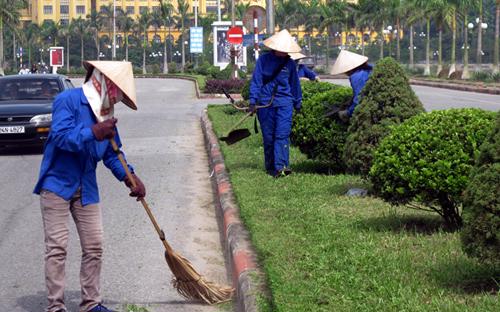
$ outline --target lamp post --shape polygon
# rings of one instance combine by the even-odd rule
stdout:
[[[112,60],[115,60],[116,56],[116,2],[117,1],[113,0],[113,29],[112,48]]]

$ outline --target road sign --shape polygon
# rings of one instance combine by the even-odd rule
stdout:
[[[190,27],[190,52],[193,53],[203,53],[203,27]]]
[[[227,33],[227,41],[232,44],[241,44],[243,41],[243,31],[241,27],[234,26],[236,27],[230,27]]]
[[[64,59],[64,53],[63,55],[64,48],[62,47],[51,47],[49,48],[50,54],[50,66],[56,66],[60,67],[63,66],[63,61],[64,63],[63,57]]]

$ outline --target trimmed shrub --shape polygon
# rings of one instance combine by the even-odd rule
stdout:
[[[384,58],[377,63],[367,83],[360,94],[361,98],[353,114],[349,128],[343,156],[348,172],[367,175],[370,169],[374,150],[382,139],[389,133],[391,126],[399,124],[405,120],[424,111],[422,104],[410,87],[409,80],[401,66],[393,58]]]
[[[463,216],[464,226],[461,236],[463,250],[470,256],[480,259],[481,261],[500,264],[500,200],[499,196],[500,192],[500,111],[496,118],[496,125],[493,131],[485,142],[481,146],[481,152],[471,175],[471,180],[464,193],[463,202]]]
[[[306,81],[302,81],[301,83],[302,93],[302,97],[303,101],[304,101],[320,93],[321,93],[332,90],[337,88],[339,86],[328,82],[318,82]]]
[[[229,64],[221,71],[214,72],[213,75],[214,79],[221,80],[228,80],[232,78],[232,74],[233,70],[231,64]],[[246,79],[246,73],[241,70],[238,70],[238,75],[239,79]]]
[[[206,81],[205,89],[205,93],[214,93],[223,94],[223,89],[224,89],[229,93],[240,93],[245,83],[245,80],[233,79],[225,80],[221,80],[214,79],[210,80]]]
[[[342,153],[347,132],[347,125],[342,123],[337,123],[334,119],[323,116],[332,105],[345,106],[348,101],[352,96],[352,90],[347,87],[336,86],[331,84],[332,88],[327,91],[305,99],[302,104],[301,113],[296,115],[293,119],[291,138],[292,143],[300,148],[300,150],[310,158],[326,162],[331,165],[333,169],[338,171],[343,169]]]
[[[244,85],[241,91],[241,95],[244,100],[249,100],[250,86],[250,84],[251,80],[249,79],[250,80],[246,80]]]
[[[441,215],[450,228],[459,228],[462,223],[460,212],[461,195],[467,185],[472,167],[479,152],[479,147],[484,141],[493,124],[494,113],[479,109],[451,109],[421,114],[411,118],[392,130],[391,134],[384,138],[374,154],[373,165],[370,171],[370,177],[375,192],[385,199],[395,204],[404,204],[414,201],[418,201]]]
[[[179,73],[180,72],[178,68],[178,64],[175,62],[171,62],[169,63],[168,64],[168,72],[171,74]]]

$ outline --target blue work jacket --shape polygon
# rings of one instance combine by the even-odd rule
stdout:
[[[290,57],[277,57],[273,52],[269,52],[260,56],[256,64],[253,74],[250,86],[250,105],[267,105],[270,101],[277,85],[276,92],[272,105],[274,107],[293,105],[294,109],[300,109],[302,98],[301,87],[295,62]],[[269,81],[278,68],[284,64],[283,68],[273,81]]]
[[[123,181],[126,174],[117,156],[108,140],[97,141],[91,129],[96,120],[89,103],[81,88],[75,88],[64,92],[57,96],[53,104],[51,130],[46,144],[38,181],[33,192],[39,195],[42,188],[52,192],[69,201],[76,191],[81,187],[82,205],[94,204],[99,202],[98,188],[96,178],[96,170],[97,164],[101,159],[119,181]],[[118,145],[121,146],[118,134],[116,134],[115,139]],[[132,172],[133,167],[129,166]]]
[[[367,66],[356,70],[351,74],[349,78],[350,82],[353,92],[353,97],[350,105],[348,109],[348,116],[352,116],[355,108],[359,103],[359,96],[362,90],[369,78],[373,68],[372,64],[367,64]]]
[[[316,75],[314,71],[308,68],[306,65],[302,64],[298,64],[298,65],[297,69],[299,78],[305,77],[306,78],[312,81],[313,81],[316,79]]]

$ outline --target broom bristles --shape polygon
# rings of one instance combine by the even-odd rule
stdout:
[[[189,260],[178,254],[171,249],[165,251],[165,258],[174,276],[172,283],[180,295],[188,299],[202,301],[208,304],[213,304],[226,302],[231,300],[234,292],[234,289],[230,287],[221,286],[205,280],[193,267]]]

